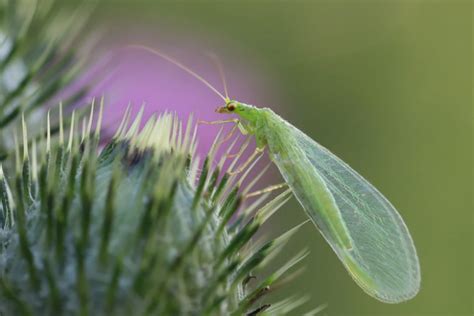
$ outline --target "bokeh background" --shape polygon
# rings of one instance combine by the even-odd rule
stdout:
[[[474,228],[473,181],[472,22],[473,6],[471,1],[426,0],[388,1],[182,1],[125,1],[109,0],[100,2],[89,30],[92,36],[100,28],[104,36],[97,51],[97,61],[107,54],[120,55],[122,68],[100,89],[114,106],[108,115],[114,117],[128,98],[136,103],[147,102],[147,111],[170,109],[185,112],[193,111],[205,118],[211,118],[214,108],[223,102],[205,87],[165,65],[157,58],[138,52],[114,52],[120,46],[139,43],[166,50],[206,76],[221,89],[217,71],[202,52],[212,52],[220,57],[227,73],[231,95],[243,101],[273,108],[295,125],[342,158],[372,182],[398,207],[412,234],[420,257],[422,272],[422,288],[417,297],[407,303],[392,305],[380,303],[363,293],[347,274],[329,247],[310,225],[306,225],[289,244],[288,256],[307,246],[311,252],[305,263],[306,269],[301,276],[274,295],[285,296],[293,294],[310,295],[310,302],[293,314],[298,315],[311,308],[327,302],[327,315],[473,315],[473,274]],[[267,225],[268,234],[280,233],[304,220],[303,211],[293,200]]]

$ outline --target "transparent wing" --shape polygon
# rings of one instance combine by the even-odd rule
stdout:
[[[327,217],[324,210],[313,209],[315,204],[310,202],[324,199],[334,201],[321,207],[331,207],[335,204],[352,241],[352,248],[343,247],[325,227],[317,225],[319,229],[356,282],[369,294],[384,302],[395,303],[407,300],[415,296],[419,289],[421,279],[418,259],[414,245],[408,229],[397,211],[385,197],[366,180],[340,159],[299,130],[269,110],[268,128],[265,132],[273,159],[309,216],[317,223],[323,224]],[[328,189],[313,192],[303,185],[312,174],[324,183],[324,185],[313,185],[313,189],[324,188]],[[331,196],[312,196],[315,194]]]
[[[383,301],[395,303],[409,299],[418,293],[420,285],[420,270],[417,254],[410,234],[403,220],[394,207],[376,188],[340,159],[299,130],[293,126],[289,125],[292,134],[297,146],[305,153],[308,159],[323,179],[336,202],[353,242],[353,249],[347,251],[335,245],[331,245],[355,280],[365,291]]]

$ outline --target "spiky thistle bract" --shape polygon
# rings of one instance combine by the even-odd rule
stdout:
[[[6,0],[0,2],[0,156],[2,160],[10,153],[14,144],[8,136],[11,128],[17,126],[22,113],[30,124],[30,133],[33,137],[40,132],[34,128],[43,116],[45,105],[51,105],[52,100],[60,94],[65,108],[74,104],[84,96],[87,88],[81,85],[71,86],[84,67],[91,40],[81,40],[81,31],[89,18],[94,1],[79,1],[72,5],[66,5],[65,1],[53,0]],[[57,132],[57,125],[53,125],[52,131]],[[81,50],[81,57],[77,52],[79,46]]]
[[[261,226],[291,196],[288,190],[265,202],[266,194],[238,212],[249,189],[243,182],[250,169],[239,175],[232,175],[223,167],[226,155],[219,160],[216,154],[225,137],[221,130],[207,156],[201,161],[196,153],[197,127],[191,118],[184,124],[172,112],[151,117],[140,130],[141,111],[130,124],[131,112],[127,111],[113,139],[99,152],[100,113],[93,131],[93,105],[91,115],[80,123],[74,113],[68,131],[61,125],[58,138],[52,138],[49,132],[37,142],[24,142],[17,151],[16,171],[0,169],[0,314],[8,315],[256,315],[271,311],[271,315],[282,314],[303,303],[304,299],[276,302],[265,300],[265,296],[287,271],[306,255],[303,251],[270,275],[259,275],[255,281],[253,274],[268,263],[298,229],[300,225],[273,240],[250,243]],[[27,140],[27,127],[23,120],[22,139]],[[229,153],[236,142],[232,142],[225,151]]]

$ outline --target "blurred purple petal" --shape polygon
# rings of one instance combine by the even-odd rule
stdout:
[[[143,122],[154,113],[169,111],[176,112],[182,120],[186,120],[189,114],[194,113],[196,119],[212,121],[226,119],[230,116],[214,113],[215,108],[222,105],[224,101],[220,97],[198,80],[175,65],[145,50],[126,46],[110,51],[109,63],[113,70],[102,83],[91,91],[91,96],[105,96],[104,126],[108,129],[108,134],[112,133],[117,126],[128,104],[132,105],[132,113],[136,114],[141,106],[145,106]],[[271,96],[270,90],[263,74],[259,73],[258,69],[247,67],[245,61],[236,57],[219,56],[223,61],[230,97],[245,102],[253,104],[261,104]],[[187,66],[210,82],[217,90],[224,94],[224,89],[217,67],[207,55],[198,51],[179,49],[172,50],[160,48],[158,48]],[[209,148],[219,128],[218,126],[201,126],[199,136],[200,145],[199,150],[204,154]]]

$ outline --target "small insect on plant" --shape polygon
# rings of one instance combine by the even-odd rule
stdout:
[[[225,90],[225,97],[207,81],[187,67],[162,53],[144,46],[134,45],[132,47],[144,49],[176,65],[202,82],[224,100],[225,104],[215,111],[225,114],[236,114],[239,118],[203,123],[212,124],[235,123],[231,133],[238,128],[241,133],[254,136],[257,146],[254,153],[234,173],[242,172],[253,160],[267,150],[270,158],[277,167],[285,181],[308,216],[332,248],[356,283],[368,294],[383,302],[390,303],[398,303],[413,298],[419,290],[421,280],[419,263],[415,247],[409,232],[403,220],[393,205],[371,184],[344,162],[304,133],[268,108],[262,108],[240,102],[229,98],[222,69],[219,67]],[[266,192],[283,186],[277,185],[262,191]]]

